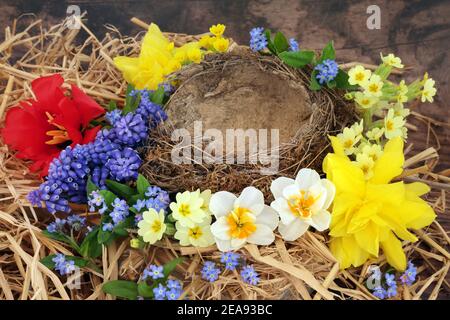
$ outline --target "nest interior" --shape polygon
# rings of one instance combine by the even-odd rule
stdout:
[[[269,190],[270,184],[275,175],[293,177],[301,167],[310,167],[320,170],[322,160],[329,146],[327,135],[334,134],[354,121],[356,117],[354,109],[336,91],[324,90],[315,93],[308,89],[309,78],[304,71],[288,67],[275,57],[255,54],[245,47],[235,45],[230,53],[207,55],[202,63],[189,65],[176,74],[177,88],[166,105],[169,120],[153,133],[150,140],[151,147],[144,151],[146,161],[141,170],[150,181],[172,191],[203,189],[207,185],[212,191],[227,190],[238,193],[247,186],[252,185],[262,190],[267,198],[271,197]],[[250,152],[251,139],[246,140],[245,160],[240,163],[225,160],[225,156],[229,153],[226,144],[230,143],[226,130],[252,130],[267,129],[268,150],[256,150],[255,155]],[[200,132],[194,130],[194,122],[200,122],[202,133],[210,129],[218,130],[227,141],[219,143],[224,156],[212,163],[197,160],[213,158],[217,155],[210,152],[205,147],[210,137],[200,138],[200,143],[193,142]],[[188,153],[188,161],[181,163],[171,162],[172,152],[179,142],[172,137],[173,129],[186,129],[194,138],[182,145],[181,154],[185,149],[198,151],[200,145],[201,158],[194,158],[194,152]],[[258,160],[258,152],[265,152],[269,155],[275,155],[276,144],[270,145],[272,129],[279,131],[279,155],[278,170],[268,171],[269,163]],[[237,140],[231,140],[232,145],[237,145]],[[233,158],[238,153],[232,148]]]
[[[359,268],[339,270],[339,266],[326,245],[327,237],[325,233],[309,232],[295,242],[286,243],[277,237],[274,245],[265,247],[248,246],[239,251],[247,262],[254,265],[261,278],[259,286],[249,286],[241,281],[237,273],[228,272],[212,285],[198,277],[203,260],[217,260],[219,255],[215,247],[205,248],[182,247],[166,239],[147,250],[131,250],[127,239],[122,239],[104,248],[102,258],[96,261],[101,271],[83,267],[80,273],[68,278],[60,277],[38,261],[46,256],[58,252],[70,255],[74,254],[66,244],[45,237],[41,232],[53,218],[43,210],[32,207],[24,197],[41,182],[38,177],[29,173],[25,162],[14,157],[14,152],[0,141],[0,299],[115,299],[101,291],[101,285],[111,280],[122,279],[136,280],[148,263],[164,263],[178,256],[188,257],[177,267],[174,275],[184,283],[185,294],[193,299],[376,299],[364,285],[370,264],[386,265],[383,254]],[[68,30],[63,23],[47,27],[42,22],[31,17],[23,17],[5,30],[5,39],[0,45],[0,119],[4,119],[6,111],[23,99],[33,97],[29,82],[43,74],[61,73],[66,80],[76,84],[104,106],[112,99],[123,105],[126,84],[112,63],[111,57],[118,55],[137,55],[142,34],[135,37],[123,37],[114,27],[108,26],[104,39],[99,39],[81,22],[81,30]],[[450,287],[447,276],[450,267],[449,236],[438,220],[425,230],[416,233],[419,239],[417,243],[405,243],[404,249],[409,259],[413,259],[418,266],[418,281],[411,286],[399,288],[399,299],[436,299],[448,293]],[[148,171],[150,163],[154,166],[149,175],[159,185],[178,190],[194,186],[183,186],[184,181],[193,181],[198,186],[216,189],[227,185],[231,190],[239,190],[245,184],[259,185],[265,178],[252,165],[213,167],[194,172],[195,179],[188,180],[181,174],[190,175],[192,170],[182,167],[164,167],[162,163],[168,149],[164,144],[170,142],[168,130],[163,127],[152,135],[159,138],[146,148]],[[348,121],[346,113],[335,111],[346,106],[335,93],[326,91],[321,93],[308,92],[313,108],[322,121],[311,121],[312,127],[309,137],[317,134],[316,140],[304,135],[302,140],[288,145],[282,155],[283,167],[279,174],[292,175],[302,166],[318,165],[327,147],[322,141],[326,132],[337,130]],[[449,185],[438,181],[439,175],[431,172],[440,157],[434,147],[440,143],[431,139],[427,150],[416,154],[408,154],[411,148],[406,148],[407,158],[404,178],[413,181],[419,179],[426,180],[434,190],[426,199],[440,217],[446,213]],[[177,34],[167,34],[177,45],[197,37]],[[87,211],[86,207],[80,206],[76,211],[86,217],[91,224],[96,220]],[[433,119],[418,115],[432,133]],[[80,287],[75,289],[69,285],[75,276],[80,279]],[[301,72],[297,75],[305,84],[308,78]],[[316,147],[319,152],[306,151]],[[209,178],[201,180],[202,173]],[[170,178],[171,169],[175,174]]]

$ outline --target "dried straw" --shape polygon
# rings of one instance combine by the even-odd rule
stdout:
[[[261,277],[261,283],[257,287],[244,284],[237,273],[227,271],[213,284],[208,283],[199,278],[199,270],[205,259],[218,259],[219,255],[215,247],[201,249],[180,246],[167,240],[161,242],[147,250],[131,250],[126,239],[104,249],[102,258],[96,263],[103,268],[102,274],[85,267],[78,276],[81,281],[80,289],[70,289],[68,279],[58,276],[39,262],[41,258],[56,252],[73,254],[65,245],[45,237],[40,231],[52,219],[45,211],[32,208],[24,196],[41,182],[37,177],[29,173],[24,162],[15,158],[13,152],[0,142],[0,299],[114,299],[101,291],[101,284],[113,279],[137,279],[147,263],[164,263],[178,256],[186,256],[185,262],[176,268],[174,275],[184,282],[185,294],[194,299],[376,299],[365,287],[364,280],[371,262],[382,266],[387,263],[383,255],[361,267],[340,271],[339,266],[327,246],[328,237],[324,234],[311,232],[293,242],[285,242],[278,238],[274,245],[260,248],[251,245],[242,249],[241,253],[249,264],[253,264]],[[69,30],[62,23],[45,30],[41,20],[33,20],[21,31],[17,30],[18,21],[14,21],[13,26],[5,28],[5,41],[0,44],[0,118],[4,119],[5,111],[23,99],[32,97],[29,82],[39,76],[55,72],[61,73],[67,80],[81,87],[102,105],[114,99],[119,104],[123,102],[126,83],[111,63],[111,57],[118,55],[134,55],[138,53],[141,34],[134,37],[124,37],[113,26],[108,26],[104,39],[98,40],[83,23],[81,30]],[[405,243],[404,248],[409,258],[414,260],[419,267],[418,281],[410,287],[399,288],[401,299],[436,299],[448,293],[450,288],[447,276],[449,268],[449,235],[437,221],[426,229],[416,233],[419,238],[417,244]],[[433,145],[438,147],[408,157],[404,179],[428,181],[433,190],[427,200],[440,217],[447,212],[447,205],[450,169],[437,173],[432,172],[438,158],[439,142],[436,138]],[[412,115],[427,124],[431,137],[435,137],[431,123],[439,125],[436,121],[418,114]],[[191,36],[167,34],[178,43],[192,38]]]

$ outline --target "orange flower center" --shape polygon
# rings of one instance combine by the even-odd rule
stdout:
[[[256,226],[254,223],[254,217],[250,214],[250,210],[244,208],[238,207],[233,210],[227,217],[226,219],[229,226],[229,233],[232,238],[244,239],[248,237],[256,231]]]
[[[308,218],[312,216],[311,207],[313,206],[317,199],[309,195],[303,190],[301,190],[299,195],[292,196],[292,197],[288,199],[288,205],[292,213],[296,216],[303,218]]]
[[[46,112],[48,119],[47,121],[51,124],[59,129],[60,130],[51,130],[46,132],[46,136],[47,135],[51,137],[51,139],[45,142],[45,143],[49,145],[53,145],[60,144],[71,140],[68,134],[68,133],[64,127],[55,123],[54,124],[54,120],[53,116]]]

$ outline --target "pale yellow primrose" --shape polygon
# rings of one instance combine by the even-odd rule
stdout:
[[[164,210],[160,209],[159,213],[154,209],[152,208],[147,211],[143,212],[142,219],[138,224],[138,235],[142,236],[145,243],[146,242],[152,244],[159,240],[161,240],[166,229],[165,220],[165,215]]]

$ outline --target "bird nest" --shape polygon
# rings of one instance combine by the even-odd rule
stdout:
[[[270,183],[277,175],[294,177],[299,168],[306,167],[314,168],[320,171],[323,158],[329,149],[328,134],[334,135],[356,120],[354,108],[345,101],[340,93],[333,90],[312,91],[308,89],[309,78],[304,70],[289,68],[276,57],[255,55],[248,48],[235,46],[229,54],[218,54],[206,56],[204,61],[199,64],[193,64],[184,68],[174,76],[177,86],[166,106],[169,119],[155,131],[149,139],[150,147],[144,150],[145,162],[140,171],[152,182],[172,192],[210,188],[213,192],[223,190],[239,193],[247,186],[252,185],[260,189],[270,199]],[[229,130],[245,132],[268,133],[268,137],[259,137],[253,141],[247,135],[244,146],[248,149],[229,152]],[[226,142],[220,141],[220,150],[224,152],[219,156],[208,151],[205,145],[212,140],[195,130],[195,123],[206,133],[210,129],[218,131]],[[259,140],[264,139],[271,141],[270,131],[275,129],[279,140],[273,145],[261,150],[251,150],[251,144],[258,145]],[[192,138],[181,143],[174,138],[174,130],[186,130]],[[173,153],[178,147],[181,154],[188,149],[188,156],[181,161],[173,161]],[[259,161],[262,153],[271,160],[276,160],[274,169],[274,163],[269,161]],[[238,137],[230,142],[237,147]],[[236,160],[242,155],[240,163]],[[231,154],[231,161],[227,157]],[[214,159],[208,163],[207,159]]]
[[[215,247],[204,248],[182,247],[166,239],[145,250],[130,249],[128,239],[121,239],[104,248],[102,258],[96,262],[98,269],[83,267],[80,273],[71,276],[80,278],[80,288],[74,289],[69,285],[70,279],[59,277],[39,261],[43,257],[58,252],[69,255],[73,254],[66,244],[47,238],[41,231],[53,218],[43,210],[33,208],[25,197],[42,182],[38,177],[29,173],[25,162],[16,158],[6,145],[0,143],[0,299],[112,299],[101,290],[102,284],[115,279],[136,280],[148,263],[164,263],[178,256],[187,257],[176,269],[174,275],[184,283],[185,293],[191,299],[376,299],[364,285],[370,263],[382,266],[387,263],[383,255],[359,268],[340,270],[339,265],[327,247],[328,237],[323,233],[309,232],[294,242],[285,242],[277,236],[274,245],[259,248],[253,245],[245,246],[240,252],[247,262],[253,264],[261,279],[259,286],[250,286],[242,282],[237,275],[230,271],[211,284],[198,277],[203,259],[218,259],[219,253]],[[81,30],[68,30],[63,23],[45,28],[41,21],[26,16],[6,29],[4,42],[0,44],[0,119],[4,120],[5,112],[21,100],[32,97],[29,82],[43,74],[60,73],[66,80],[75,84],[104,106],[112,99],[123,106],[126,84],[112,62],[112,56],[138,54],[141,34],[134,37],[123,37],[113,26],[106,26],[108,32],[101,41],[81,22]],[[267,193],[268,183],[275,177],[261,175],[258,165],[246,164],[233,165],[171,164],[170,151],[173,145],[170,134],[176,123],[168,123],[154,132],[147,147],[142,150],[146,162],[141,171],[155,184],[173,191],[200,189],[221,189],[238,192],[246,185],[255,185]],[[306,89],[304,98],[311,110],[311,114],[280,149],[280,175],[293,176],[300,167],[319,167],[328,147],[325,136],[334,133],[354,118],[353,112],[338,94],[329,91],[313,92]],[[399,288],[401,299],[436,299],[440,293],[448,293],[449,286],[446,277],[449,269],[448,234],[436,221],[426,230],[417,232],[418,242],[403,246],[408,258],[414,260],[418,266],[418,281],[409,287]],[[204,75],[213,79],[221,79],[226,72],[236,66],[253,68],[289,83],[294,82],[304,87],[307,80],[304,73],[286,67],[273,58],[256,56],[234,52],[224,56],[212,56],[199,65],[187,68],[177,75],[178,87],[168,105],[177,104],[177,96],[183,97],[189,82]],[[435,181],[439,176],[430,172],[437,162],[438,153],[431,147],[407,159],[404,179],[418,179],[417,174],[424,174],[434,191],[427,199],[438,215],[445,213],[447,184]],[[85,206],[73,207],[92,224],[99,219],[89,214]],[[176,45],[195,37],[177,34],[166,34]],[[431,127],[432,119],[417,115]]]

